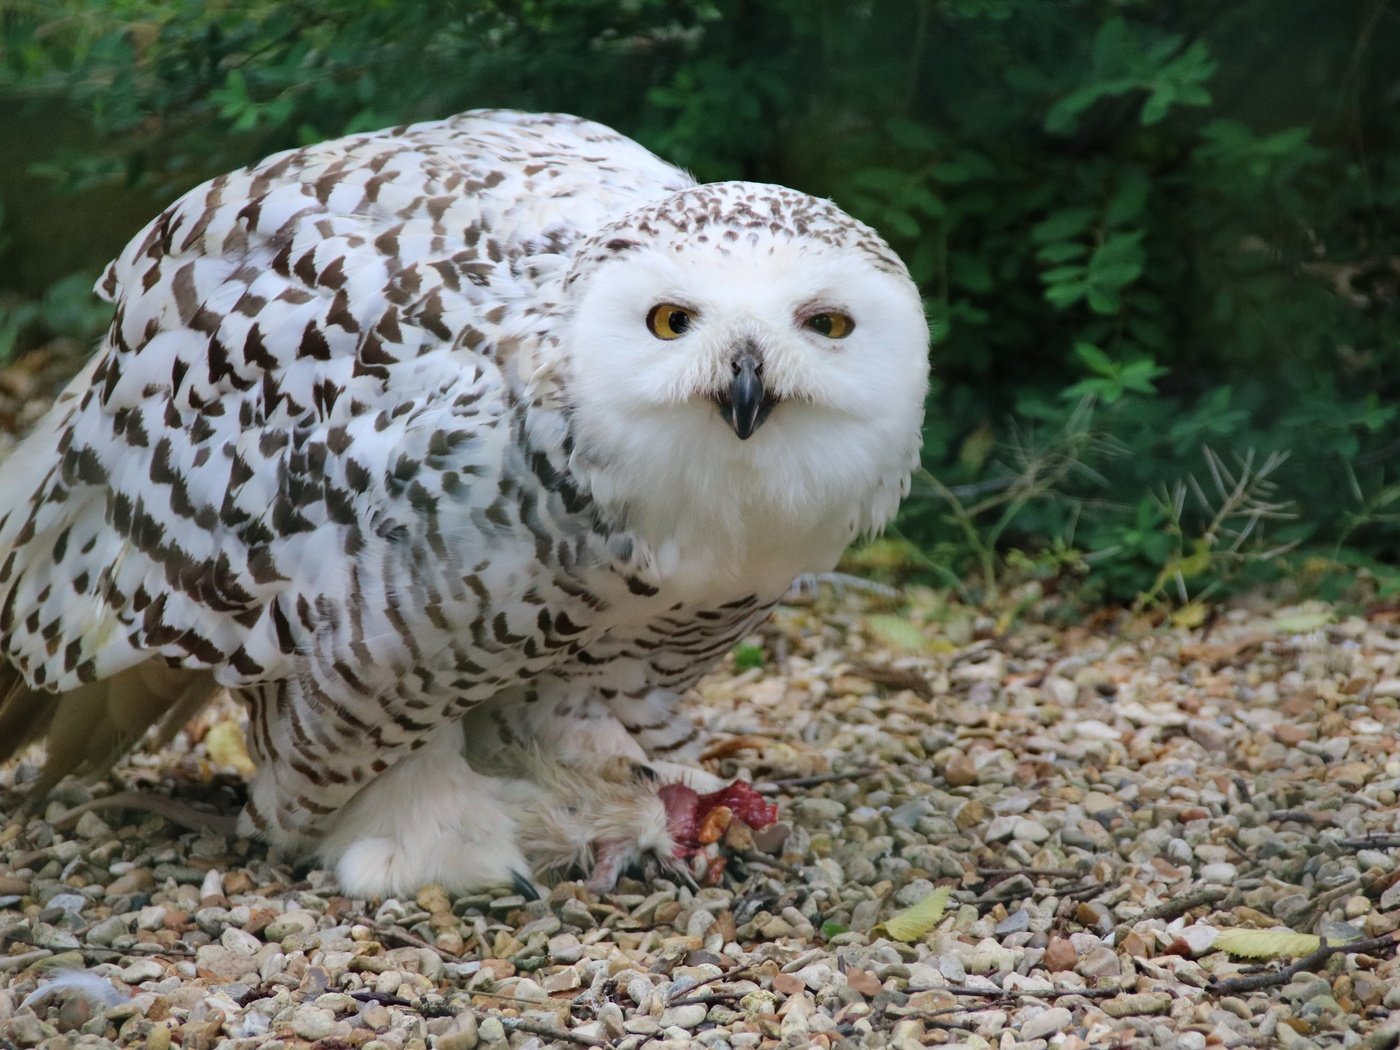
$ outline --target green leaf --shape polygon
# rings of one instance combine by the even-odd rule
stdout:
[[[1048,269],[1041,274],[1042,280],[1048,285],[1061,284],[1070,281],[1083,281],[1086,271],[1086,266],[1079,264],[1068,264]]]
[[[904,201],[921,211],[926,216],[936,218],[941,217],[946,211],[944,203],[923,185],[914,185],[904,194]]]
[[[1275,958],[1303,956],[1315,951],[1321,946],[1321,939],[1315,935],[1299,933],[1286,929],[1259,930],[1239,929],[1222,930],[1214,942],[1214,946],[1232,955],[1247,958]]]
[[[765,662],[764,652],[761,646],[750,644],[741,644],[734,649],[733,656],[736,669],[743,671],[762,667]]]
[[[1076,241],[1061,241],[1048,244],[1038,250],[1036,254],[1039,260],[1049,263],[1062,263],[1071,259],[1083,257],[1089,253],[1089,245]]]
[[[911,239],[918,237],[921,232],[921,228],[917,220],[907,212],[891,208],[885,211],[883,217],[884,225],[900,236]]]
[[[962,443],[958,452],[958,462],[971,470],[974,474],[979,471],[995,450],[998,443],[994,430],[985,422],[969,433]]]
[[[1128,25],[1124,18],[1119,16],[1106,19],[1096,32],[1092,47],[1092,55],[1093,67],[1097,72],[1112,69],[1120,64],[1124,55],[1138,50],[1130,41],[1130,35]]]
[[[1073,354],[1092,371],[1103,376],[1114,376],[1118,371],[1118,366],[1104,351],[1092,343],[1081,340],[1076,343],[1073,348]]]
[[[1141,244],[1146,234],[1144,230],[1130,230],[1113,233],[1094,251],[1093,264],[1096,268],[1130,262],[1140,265],[1144,255]]]
[[[949,887],[943,886],[934,890],[917,903],[893,916],[882,925],[890,939],[908,943],[922,940],[944,916],[950,895]]]
[[[896,143],[906,148],[922,152],[932,152],[938,149],[942,141],[941,136],[934,130],[924,125],[902,117],[894,117],[885,122],[886,131]]]
[[[1105,211],[1105,223],[1111,227],[1117,227],[1136,219],[1144,212],[1150,189],[1150,182],[1146,174],[1140,170],[1130,169],[1109,202]]]
[[[913,181],[909,172],[900,169],[887,167],[869,167],[857,171],[852,177],[852,182],[858,186],[883,192],[888,195],[901,194]]]
[[[1146,127],[1160,122],[1166,115],[1175,97],[1175,91],[1172,84],[1164,84],[1151,94],[1144,104],[1140,113],[1141,123]]]
[[[1044,244],[1072,239],[1086,232],[1095,217],[1095,209],[1088,206],[1066,206],[1058,209],[1031,228],[1031,240],[1038,244]]]
[[[1150,359],[1138,359],[1123,366],[1119,373],[1118,379],[1126,390],[1144,394],[1155,394],[1156,390],[1153,380],[1167,373],[1167,369],[1158,365]]]
[[[1087,303],[1094,312],[1106,316],[1112,316],[1118,313],[1121,307],[1121,302],[1113,290],[1094,284],[1088,284],[1085,289],[1084,297]]]
[[[1069,282],[1052,285],[1046,288],[1044,294],[1045,299],[1057,306],[1062,307],[1070,305],[1085,297],[1089,289],[1087,283],[1081,282]]]

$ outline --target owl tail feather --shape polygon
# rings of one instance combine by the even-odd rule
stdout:
[[[170,668],[157,661],[149,661],[57,696],[31,687],[14,666],[0,663],[0,761],[8,760],[29,744],[44,741],[47,752],[44,768],[32,787],[27,805],[34,808],[63,777],[74,772],[94,779],[103,775],[154,726],[157,747],[164,743],[212,697],[218,688],[208,672]]]

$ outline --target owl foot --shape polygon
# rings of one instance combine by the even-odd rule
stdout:
[[[775,821],[778,808],[762,799],[746,782],[726,784],[707,773],[666,763],[647,765],[613,758],[589,769],[552,770],[542,800],[530,809],[524,828],[525,849],[539,871],[587,871],[586,886],[599,894],[612,890],[623,873],[633,870],[644,878],[669,877],[695,886],[695,875],[717,882],[724,867],[717,843],[730,822],[737,819],[759,828]]]
[[[366,897],[410,894],[425,884],[438,883],[451,892],[464,892],[496,885],[531,889],[527,896],[538,896],[538,889],[523,873],[532,870],[517,843],[519,829],[508,800],[509,783],[475,772],[460,754],[460,746],[448,731],[370,782],[339,814],[317,850],[319,859],[334,870],[345,894]]]

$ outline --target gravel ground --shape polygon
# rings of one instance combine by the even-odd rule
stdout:
[[[230,704],[210,710],[160,753],[135,757],[99,786],[63,785],[41,820],[0,817],[0,1044],[25,1046],[268,1047],[777,1047],[1391,1047],[1400,1039],[1400,979],[1390,937],[1400,924],[1400,627],[1392,614],[1348,618],[1325,607],[1235,608],[1197,631],[1103,616],[1077,626],[997,625],[915,590],[893,611],[849,593],[786,609],[739,656],[700,685],[691,709],[709,731],[708,767],[770,786],[784,819],[760,833],[729,829],[727,882],[703,889],[626,881],[601,899],[571,881],[536,903],[514,896],[452,898],[433,886],[406,900],[347,900],[327,874],[274,864],[258,843],[179,828],[160,815],[100,807],[64,821],[69,808],[125,787],[229,811],[240,799],[238,713]],[[1279,927],[1323,935],[1330,947],[1300,960],[1235,960],[1212,945],[1219,930]],[[904,944],[880,925],[939,886],[952,890],[947,913],[923,939]],[[0,813],[12,814],[32,764],[0,769]]]

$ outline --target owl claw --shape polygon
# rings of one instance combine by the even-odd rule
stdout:
[[[536,901],[541,899],[542,895],[539,889],[529,876],[516,869],[512,869],[511,874],[512,886],[528,901]]]

